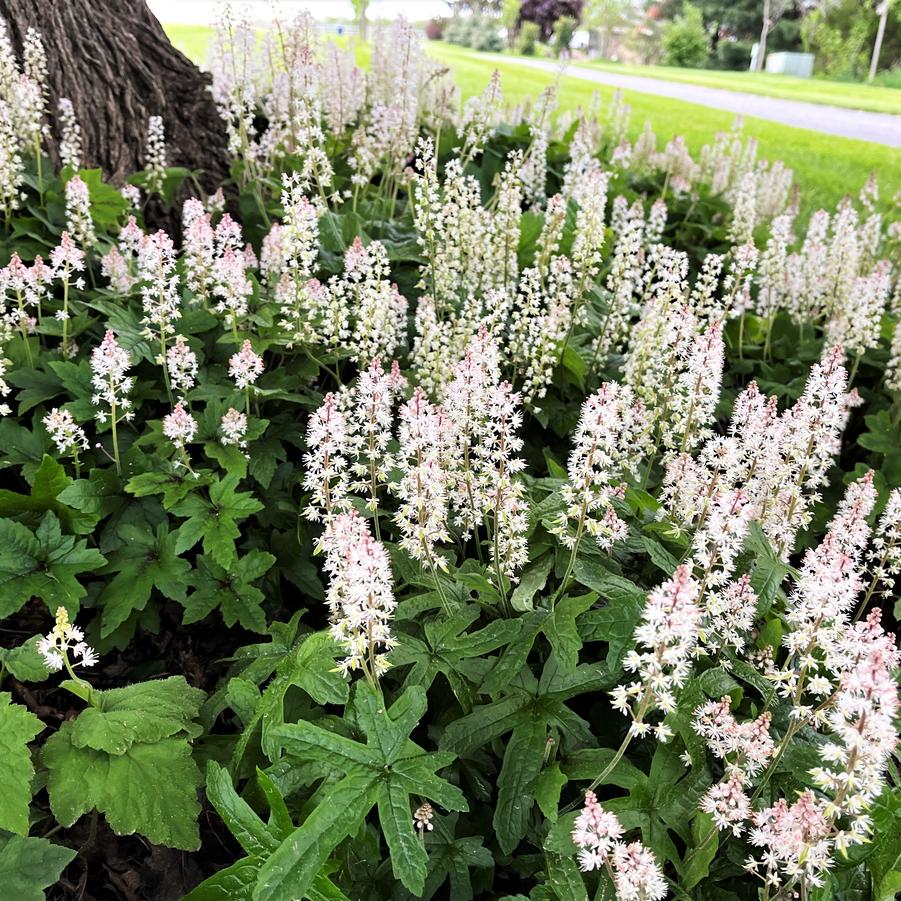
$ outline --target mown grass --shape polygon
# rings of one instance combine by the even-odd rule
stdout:
[[[745,121],[745,132],[759,140],[761,156],[771,160],[781,159],[794,170],[801,193],[801,218],[820,207],[834,207],[846,194],[858,191],[871,171],[876,171],[884,201],[888,201],[901,186],[901,154],[897,149],[866,142],[831,136],[748,117]],[[633,109],[630,137],[635,139],[648,119],[662,142],[677,134],[683,135],[692,152],[696,153],[719,132],[730,128],[734,119],[731,113],[633,91],[624,91],[624,97]],[[500,69],[505,96],[513,104],[535,95],[557,78],[553,74],[524,68],[513,62],[498,62],[467,50],[438,42],[427,44],[428,53],[452,69],[465,97],[483,89],[494,68]],[[207,26],[173,25],[165,28],[174,44],[192,59],[202,63],[212,30]],[[588,108],[593,92],[599,89],[605,101],[609,101],[614,89],[564,77],[560,87],[560,109]]]
[[[214,31],[211,27],[202,25],[168,24],[163,23],[164,30],[175,47],[179,49],[182,53],[197,64],[205,63],[207,47]]]

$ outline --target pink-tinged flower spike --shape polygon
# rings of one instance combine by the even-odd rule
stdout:
[[[118,343],[113,332],[108,329],[101,344],[92,351],[91,361],[93,394],[91,403],[98,408],[95,417],[101,424],[109,420],[112,432],[114,454],[113,458],[118,471],[122,472],[118,448],[117,429],[118,424],[123,418],[129,421],[134,417],[129,396],[135,380],[127,375],[131,363],[129,355]],[[109,410],[99,409],[101,403],[107,405]]]
[[[734,581],[730,582],[723,587],[707,592],[704,612],[703,633],[703,645],[709,653],[714,654],[724,649],[731,649],[738,654],[744,651],[755,620],[758,601],[757,595],[750,584],[750,577],[746,573]]]
[[[238,411],[233,408],[229,409],[221,418],[220,425],[221,436],[220,441],[225,446],[236,446],[242,449],[247,447],[246,436],[248,423],[246,414]]]
[[[165,386],[171,399],[172,390],[166,354],[169,341],[182,314],[174,244],[167,233],[161,230],[154,234],[142,237],[137,252],[137,273],[140,284],[143,313],[144,336],[151,341],[159,341],[160,350],[156,361],[162,366]]]
[[[75,421],[70,411],[58,408],[54,408],[43,417],[42,421],[48,433],[61,454],[71,454],[74,460],[77,478],[80,470],[79,452],[88,450],[89,444],[84,431]]]
[[[236,388],[245,390],[245,411],[249,414],[251,386],[255,383],[264,370],[263,358],[255,353],[249,340],[244,340],[241,349],[229,358],[229,375],[235,380]]]
[[[206,211],[201,201],[196,198],[189,198],[183,205],[182,213],[183,247],[182,255],[186,285],[200,303],[205,307],[209,304],[214,278],[213,272],[216,261],[215,236],[210,214]]]
[[[391,633],[391,623],[396,604],[388,555],[383,545],[372,538],[367,523],[354,511],[337,515],[327,526],[321,543],[327,555],[325,567],[330,577],[327,598],[332,620],[331,633],[347,653],[339,665],[344,675],[361,669],[372,684],[389,668],[388,652],[397,644]]]
[[[701,611],[697,604],[699,587],[691,575],[691,567],[684,564],[677,568],[672,577],[653,590],[649,595],[634,634],[637,648],[627,654],[624,663],[625,670],[637,674],[637,681],[616,688],[611,694],[615,709],[628,714],[632,720],[627,737],[647,734],[652,728],[646,721],[647,715],[657,709],[666,715],[676,709],[676,692],[686,683],[691,671],[691,663],[698,643]],[[658,740],[666,741],[672,734],[667,726],[661,724],[653,729]]]
[[[614,845],[618,841],[625,831],[615,814],[604,810],[591,790],[585,793],[584,807],[575,821],[572,836],[573,841],[580,850],[578,856],[581,869],[586,872],[598,869],[608,863],[610,854]]]
[[[442,408],[431,405],[421,388],[417,387],[411,399],[400,408],[399,449],[396,463],[401,472],[400,480],[391,484],[391,489],[401,502],[394,518],[402,533],[401,545],[411,557],[430,569],[446,569],[446,561],[435,552],[436,544],[448,541],[450,537],[447,528],[448,507],[447,476],[442,461],[450,424]]]
[[[599,803],[594,793],[589,789],[586,793],[583,809],[575,822],[572,838],[579,850],[578,856],[580,868],[587,872],[604,867],[615,882],[617,898],[632,901],[658,901],[666,897],[667,891],[665,879],[653,853],[640,842],[626,844],[620,840],[625,830],[616,815],[604,809]]]
[[[73,175],[65,185],[65,203],[66,227],[68,231],[84,250],[89,250],[96,242],[96,236],[91,215],[91,205],[88,185],[77,175]]]
[[[711,815],[716,827],[721,830],[730,829],[735,836],[740,835],[747,820],[751,817],[752,811],[750,800],[745,790],[746,774],[738,767],[730,770],[725,779],[713,785],[705,792],[698,805],[700,810]]]
[[[614,880],[618,898],[622,901],[660,901],[667,896],[667,883],[653,853],[639,841],[627,845],[621,844],[614,846],[613,853]]]
[[[98,658],[94,650],[85,643],[82,630],[69,622],[68,612],[65,607],[59,606],[56,612],[56,621],[54,627],[48,635],[40,639],[37,648],[44,660],[45,665],[52,671],[60,671],[64,666],[74,680],[84,682],[76,676],[72,669],[73,662],[89,668],[97,663]],[[69,657],[70,651],[74,659],[70,661]]]
[[[832,739],[819,749],[823,765],[810,771],[816,786],[830,797],[824,808],[825,815],[834,825],[835,848],[843,853],[848,847],[867,841],[873,823],[867,812],[886,787],[886,768],[899,741],[895,725],[899,710],[899,691],[894,675],[901,659],[894,635],[884,632],[880,623],[881,611],[875,609],[865,621],[849,629],[844,645],[838,653],[827,657],[827,665],[838,673],[838,686],[825,720]]]
[[[857,618],[866,608],[874,593],[890,595],[898,575],[901,571],[901,489],[897,488],[890,493],[873,535],[871,550],[868,555],[868,567],[871,574],[871,581],[859,606]]]
[[[806,551],[786,608],[786,620],[791,629],[782,640],[789,653],[787,660],[770,675],[777,681],[780,694],[792,701],[793,731],[816,717],[817,712],[809,698],[817,700],[830,697],[835,689],[836,673],[830,671],[830,661],[840,657],[849,630],[849,617],[862,583],[860,570],[869,533],[867,518],[872,511],[876,497],[871,473],[849,486],[821,545]]]
[[[573,448],[568,463],[568,482],[560,491],[566,509],[554,524],[553,531],[565,546],[572,549],[571,565],[575,560],[580,540],[585,532],[591,535],[602,549],[607,549],[627,535],[627,526],[616,514],[611,503],[612,498],[621,495],[621,484],[627,476],[635,476],[648,448],[648,427],[643,404],[636,400],[630,387],[611,382],[603,385],[583,403],[577,428],[573,436]]]
[[[296,176],[283,175],[283,185],[281,201],[284,212],[282,244],[283,263],[266,278],[279,286],[275,296],[281,310],[280,326],[287,331],[292,343],[321,343],[318,322],[321,305],[310,305],[311,295],[318,299],[308,288],[313,275],[319,244],[319,218],[325,209],[306,198]]]
[[[832,865],[832,844],[829,838],[830,824],[814,794],[809,790],[802,793],[792,805],[782,798],[772,806],[753,815],[754,826],[749,837],[752,845],[764,849],[760,861],[751,855],[744,866],[748,871],[761,877],[769,888],[779,888],[785,876],[790,885],[802,879],[815,886],[823,885],[822,873]]]
[[[81,289],[84,283],[81,277],[72,282],[72,274],[83,271],[85,255],[74,243],[69,233],[64,231],[61,236],[60,243],[50,252],[50,260],[53,270],[53,277],[61,279],[63,286],[63,302],[62,309],[56,312],[55,318],[62,322],[62,343],[61,352],[64,357],[70,357],[74,351],[68,340],[69,302],[70,285]]]
[[[758,466],[754,477],[761,481],[755,491],[761,507],[759,517],[763,530],[779,554],[787,561],[793,549],[797,532],[809,523],[813,504],[819,499],[818,489],[827,481],[827,473],[840,448],[840,437],[848,418],[848,374],[841,362],[841,349],[837,347],[828,351],[821,362],[813,366],[802,396],[796,404],[784,413],[773,438],[779,442],[775,459],[766,467]]]
[[[754,511],[745,492],[739,488],[717,493],[711,503],[709,513],[696,531],[692,540],[693,562],[700,573],[702,598],[707,588],[717,588],[728,582],[734,570],[736,559],[742,548]]]
[[[348,457],[350,450],[350,439],[348,423],[344,411],[340,408],[339,397],[332,393],[325,395],[323,404],[311,416],[307,427],[306,442],[308,450],[303,459],[305,469],[304,488],[311,493],[310,502],[303,513],[311,521],[328,520],[349,507],[348,493],[349,487]]]
[[[529,558],[526,536],[528,528],[528,510],[524,497],[524,487],[517,475],[524,467],[524,461],[516,455],[524,446],[519,434],[522,422],[521,398],[507,381],[489,389],[487,411],[488,435],[475,449],[475,470],[478,485],[477,494],[482,504],[482,515],[490,521],[491,555],[495,581],[502,596],[506,598],[505,579],[512,583],[518,581],[518,572]]]
[[[185,393],[193,387],[195,383],[198,367],[196,355],[181,336],[176,336],[174,344],[166,351],[167,366],[172,387],[182,401]]]
[[[141,192],[139,186],[127,184],[120,187],[119,191],[121,195],[128,203],[130,208],[136,210],[140,209],[141,205]]]
[[[851,284],[845,302],[834,310],[832,317],[826,324],[824,331],[826,342],[840,345],[847,354],[854,357],[853,371],[850,377],[852,381],[861,357],[869,349],[878,345],[880,339],[882,318],[892,290],[891,266],[888,260],[880,260],[869,274],[857,276]]]
[[[185,445],[191,442],[194,438],[198,428],[197,423],[188,411],[184,407],[182,402],[178,402],[171,413],[165,416],[163,422],[163,433],[172,443],[175,448],[183,453],[186,461],[188,456],[185,451]]]
[[[7,266],[0,270],[0,342],[4,343],[11,338],[13,328],[18,327],[22,339],[22,343],[29,366],[33,366],[33,355],[28,339],[29,334],[33,334],[37,324],[36,317],[29,315],[27,307],[34,304],[33,295],[29,282],[30,269],[23,264],[18,254],[14,251]],[[15,294],[17,309],[13,309],[7,305],[5,296],[9,293]]]
[[[479,488],[474,470],[474,456],[476,449],[488,440],[490,427],[488,419],[489,390],[500,383],[500,353],[497,343],[483,326],[469,344],[463,357],[453,368],[453,378],[444,391],[444,408],[450,427],[447,438],[447,458],[455,462],[449,473],[448,491],[450,503],[455,515],[455,522],[467,539],[484,516],[483,499],[477,496]]]
[[[376,359],[359,374],[348,413],[350,418],[348,439],[350,452],[353,459],[351,470],[354,480],[350,489],[362,495],[368,494],[367,509],[372,513],[376,539],[380,540],[378,497],[380,488],[388,483],[389,473],[393,467],[393,455],[387,450],[392,437],[394,401],[397,395],[406,385],[406,380],[400,373],[397,361],[393,362],[390,372],[385,373],[380,360]]]
[[[213,268],[213,294],[217,299],[214,309],[218,313],[225,315],[227,325],[232,331],[237,337],[239,321],[248,314],[248,301],[254,289],[246,274],[247,261],[245,255],[231,247],[226,247],[220,256],[215,260]]]
[[[714,323],[688,347],[685,368],[676,381],[670,403],[670,414],[664,424],[663,439],[664,446],[670,449],[678,448],[680,452],[690,451],[711,434],[710,427],[719,398],[724,364],[724,346],[720,323]]]

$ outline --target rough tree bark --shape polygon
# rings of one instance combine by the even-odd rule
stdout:
[[[148,116],[161,115],[164,121],[169,165],[201,170],[204,187],[214,188],[227,174],[226,134],[209,91],[210,78],[173,47],[160,25],[143,0],[0,0],[0,14],[7,23],[15,50],[21,55],[22,41],[29,26],[41,32],[48,59],[51,115],[55,115],[57,99],[65,96],[71,100],[83,134],[83,167],[100,167],[108,178],[120,185],[132,173],[143,168]],[[49,144],[50,156],[56,156],[55,133]]]

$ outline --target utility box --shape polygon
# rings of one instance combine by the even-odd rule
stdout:
[[[812,76],[815,58],[813,54],[794,52],[775,52],[767,54],[765,68],[768,73],[791,75],[797,77],[807,78]]]

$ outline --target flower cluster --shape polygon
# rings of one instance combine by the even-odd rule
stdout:
[[[666,897],[667,883],[653,853],[638,841],[627,844],[620,840],[625,830],[616,815],[606,810],[601,806],[593,792],[587,790],[583,808],[575,822],[572,834],[573,841],[579,849],[579,867],[584,871],[606,868],[613,878],[618,898],[622,901],[657,901]]]
[[[70,623],[67,608],[60,606],[56,612],[56,621],[54,627],[49,634],[39,640],[37,648],[49,670],[58,671],[65,667],[71,671],[71,664],[77,662],[86,667],[94,666],[98,660],[97,654],[84,640],[83,630]],[[73,659],[68,658],[70,653]]]

